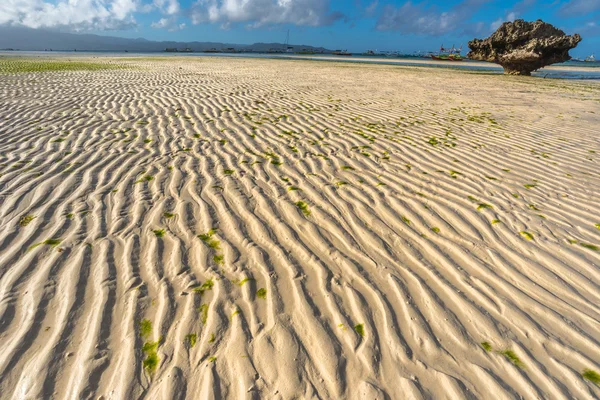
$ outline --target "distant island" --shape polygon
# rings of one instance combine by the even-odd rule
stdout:
[[[232,52],[283,52],[332,53],[329,49],[307,45],[295,45],[279,43],[268,43],[238,44],[214,42],[204,42],[196,41],[190,42],[160,41],[152,41],[141,38],[133,39],[119,37],[88,34],[78,34],[68,33],[51,30],[44,30],[19,27],[0,26],[0,49],[9,50],[32,51],[101,51],[124,52],[213,52],[217,51]]]

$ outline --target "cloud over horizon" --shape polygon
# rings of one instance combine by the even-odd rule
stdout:
[[[232,24],[242,23],[251,28],[256,28],[264,26],[282,24],[291,24],[301,26],[320,26],[329,25],[343,16],[340,12],[331,12],[329,0],[198,0],[191,6],[191,19],[194,24],[209,23],[217,23],[227,27]]]
[[[437,36],[446,34],[450,32],[459,30],[466,31],[476,31],[480,29],[481,25],[467,22],[479,9],[484,4],[490,2],[490,0],[466,0],[446,10],[426,2],[416,3],[409,1],[398,7],[390,4],[385,6],[376,24],[376,29],[383,31],[397,31],[401,33]]]
[[[0,25],[19,25],[34,28],[44,28],[67,27],[75,31],[96,29],[97,30],[116,30],[132,28],[137,25],[133,13],[141,10],[140,0],[62,0],[58,1],[30,0],[3,0],[0,4]]]
[[[600,0],[571,0],[561,5],[559,12],[565,16],[584,16],[589,14],[600,10]]]

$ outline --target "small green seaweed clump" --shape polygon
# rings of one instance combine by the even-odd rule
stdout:
[[[499,353],[503,355],[516,366],[524,370],[525,366],[525,365],[516,354],[515,352],[509,349],[507,349]]]
[[[212,279],[208,279],[207,281],[200,286],[193,289],[194,292],[197,293],[204,294],[205,291],[212,290],[212,289],[214,286],[214,282]]]
[[[36,218],[35,216],[31,214],[27,214],[27,215],[22,216],[19,221],[19,225],[22,227],[24,227],[26,226]]]
[[[199,238],[204,242],[211,248],[215,250],[220,250],[220,243],[217,239],[213,239],[213,235],[216,233],[216,229],[210,229],[206,234],[202,234],[198,235],[198,239]]]
[[[267,291],[265,288],[260,288],[256,293],[257,297],[262,299],[266,299]]]
[[[163,229],[159,229],[161,230],[153,230],[153,234],[154,233],[156,237],[160,238],[164,237],[165,233],[165,230]]]
[[[159,340],[155,342],[148,342],[143,345],[143,351],[146,355],[146,357],[143,361],[143,365],[146,370],[151,374],[155,372],[159,364],[160,360],[157,353],[158,347],[161,341]]]
[[[195,345],[197,341],[197,334],[195,333],[191,333],[187,335],[186,334],[185,340],[191,349],[192,348],[195,346]]]
[[[201,315],[201,320],[204,325],[206,324],[208,317],[208,312],[209,308],[208,304],[203,303],[198,309]]]
[[[55,247],[59,245],[62,241],[61,239],[48,239],[42,242],[38,243],[37,243],[29,247],[29,250],[31,250],[39,246],[43,245],[47,245],[51,247]]]
[[[213,256],[213,261],[216,263],[214,264],[220,265],[224,264],[224,255],[218,254]]]
[[[584,378],[592,382],[597,385],[600,385],[600,374],[593,370],[589,369],[584,369],[582,373],[583,378]]]
[[[238,282],[237,281],[237,285],[241,287],[242,286],[246,283],[250,281],[254,281],[254,279],[252,278],[245,277],[247,278],[244,278]]]
[[[139,333],[142,338],[145,338],[149,336],[152,332],[152,323],[149,319],[144,319],[139,322]]]
[[[302,201],[299,201],[295,203],[298,208],[302,211],[305,216],[310,216],[311,214],[311,212],[308,207],[308,204]]]
[[[600,252],[600,247],[599,247],[595,245],[584,243],[579,243],[582,247],[595,251]]]
[[[528,240],[533,240],[534,238],[533,234],[526,231],[521,231],[520,234],[526,238]]]
[[[140,179],[139,180],[135,182],[135,184],[145,182],[149,182],[153,180],[154,178],[154,177],[150,175],[146,175]]]
[[[354,328],[355,331],[362,337],[364,337],[365,334],[364,329],[364,324],[356,324]]]
[[[489,342],[485,341],[481,343],[481,345],[487,352],[491,352],[492,350],[492,346]]]

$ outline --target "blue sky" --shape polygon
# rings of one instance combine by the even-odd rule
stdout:
[[[474,37],[485,37],[495,30],[501,22],[521,18],[528,20],[543,19],[570,33],[580,33],[585,40],[571,53],[576,56],[583,56],[593,52],[600,53],[600,0],[447,0],[411,1],[389,0],[0,0],[0,25],[16,25],[135,38],[141,37],[153,40],[209,41],[247,44],[257,42],[283,42],[289,28],[292,43],[346,49],[357,52],[368,49],[395,50],[406,52],[435,50],[442,44],[466,47],[467,42]]]

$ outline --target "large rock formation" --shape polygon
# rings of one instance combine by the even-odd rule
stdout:
[[[470,59],[486,61],[499,64],[503,67],[506,74],[523,75],[530,75],[532,71],[554,63],[567,61],[571,59],[568,53],[570,49],[575,48],[581,40],[580,35],[567,36],[562,30],[540,20],[533,22],[528,22],[519,19],[512,22],[506,22],[499,27],[497,31],[488,38],[483,40],[477,39],[470,41],[468,45],[471,51],[467,54]]]

